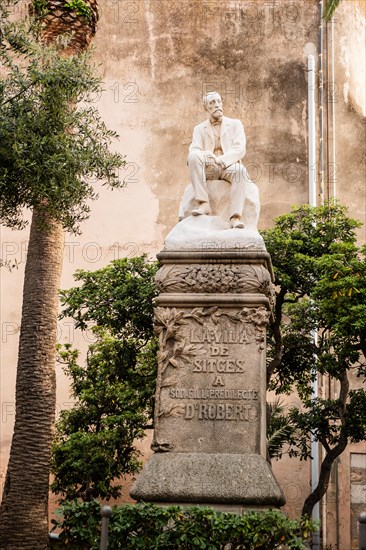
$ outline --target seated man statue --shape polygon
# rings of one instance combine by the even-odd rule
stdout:
[[[209,114],[209,118],[194,128],[192,142],[189,149],[188,162],[192,185],[191,192],[187,187],[180,211],[180,218],[185,217],[187,210],[187,200],[191,200],[193,191],[195,206],[189,211],[193,216],[207,215],[211,214],[211,208],[207,186],[207,180],[225,180],[231,184],[230,201],[230,222],[232,228],[244,228],[243,213],[246,197],[252,211],[250,216],[255,226],[259,215],[259,207],[258,190],[255,184],[251,181],[245,168],[240,161],[245,154],[246,148],[246,140],[243,126],[239,119],[233,119],[223,116],[222,98],[217,92],[209,92],[203,98],[204,107]]]

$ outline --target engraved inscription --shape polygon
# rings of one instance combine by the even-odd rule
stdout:
[[[237,400],[258,400],[258,390],[234,389],[219,389],[189,388],[191,389],[183,388],[171,388],[169,394],[172,399],[197,399],[201,400],[206,399],[217,399],[224,400],[222,399]]]
[[[243,421],[247,421],[251,420],[250,412],[253,406],[240,403],[235,404],[231,403],[225,403],[211,404],[203,403],[195,404],[187,403],[185,406],[185,411],[184,418],[187,420],[191,420],[195,418],[199,420]]]
[[[179,418],[190,423],[196,421],[229,421],[237,424],[237,430],[240,423],[252,423],[257,420],[260,410],[259,393],[255,386],[257,378],[252,375],[253,366],[264,346],[266,325],[268,322],[269,314],[265,307],[229,309],[215,307],[205,308],[182,309],[170,308],[156,308],[155,329],[159,337],[159,355],[158,390],[156,405],[156,420],[161,419],[164,426],[178,426],[177,422]]]
[[[236,360],[216,358],[212,359],[206,359],[196,358],[193,363],[194,365],[193,372],[206,373],[212,373],[216,372],[223,373],[244,373],[244,361],[238,359]]]
[[[190,343],[222,343],[226,344],[245,343],[252,341],[255,337],[255,327],[245,323],[243,326],[233,329],[228,328],[222,325],[214,328],[208,327],[210,328],[192,329],[190,332]],[[213,348],[214,353],[218,355],[219,347]],[[227,346],[225,350],[228,350]]]

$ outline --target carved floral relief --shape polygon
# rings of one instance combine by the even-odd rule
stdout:
[[[181,292],[204,293],[261,293],[269,297],[272,295],[272,285],[270,275],[268,271],[264,266],[258,265],[222,265],[198,264],[196,265],[188,265],[176,266],[164,265],[158,272],[156,277],[157,287],[160,292]]]

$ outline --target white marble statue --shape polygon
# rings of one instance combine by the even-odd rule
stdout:
[[[179,209],[180,222],[171,231],[165,239],[165,250],[190,249],[201,249],[207,247],[243,248],[264,249],[264,244],[257,228],[260,209],[258,188],[251,180],[241,160],[246,150],[246,140],[243,126],[240,120],[223,116],[222,98],[217,92],[210,92],[203,97],[204,108],[209,114],[209,118],[194,128],[192,142],[189,149],[188,162],[191,184],[186,187]]]
[[[189,149],[188,163],[193,189],[193,193],[196,206],[189,212],[194,216],[211,214],[212,211],[207,186],[207,180],[225,180],[230,183],[230,208],[229,215],[232,228],[244,228],[244,223],[242,218],[246,198],[256,206],[256,224],[259,214],[259,208],[258,191],[255,185],[250,179],[246,170],[241,161],[246,151],[246,139],[242,123],[237,119],[233,119],[223,116],[223,109],[221,96],[216,92],[210,92],[203,97],[204,108],[209,114],[209,118],[194,128],[192,142]],[[183,200],[182,207],[187,209],[187,195]],[[185,217],[186,213],[181,208],[180,217]],[[192,190],[188,192],[190,201],[192,199]]]

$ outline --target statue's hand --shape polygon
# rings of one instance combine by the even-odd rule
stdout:
[[[225,164],[223,160],[219,157],[218,158],[217,156],[215,161],[218,166],[222,169],[225,169]]]
[[[213,152],[209,151],[204,151],[204,154],[205,160],[207,164],[211,164],[215,163],[216,164],[217,159],[216,155]]]

